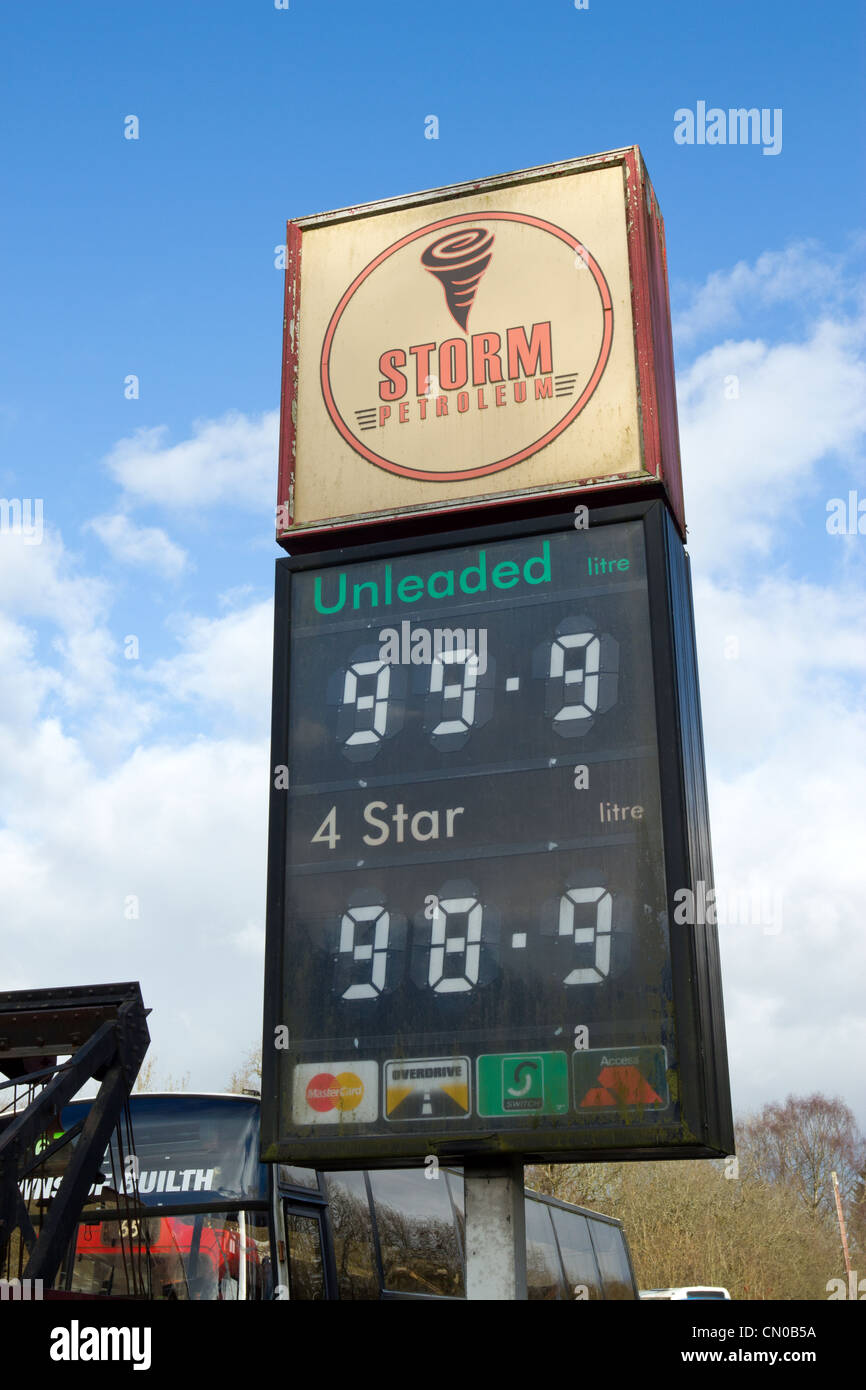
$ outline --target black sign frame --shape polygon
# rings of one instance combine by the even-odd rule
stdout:
[[[658,749],[673,1005],[679,1039],[677,1127],[654,1125],[652,1114],[626,1118],[596,1134],[533,1123],[520,1130],[509,1128],[468,1135],[454,1125],[449,1135],[423,1133],[359,1134],[337,1126],[316,1126],[303,1135],[286,1129],[282,1105],[290,1090],[280,1033],[290,1023],[282,993],[287,958],[286,901],[288,798],[274,771],[289,764],[290,712],[289,708],[291,587],[294,574],[353,564],[574,529],[575,511],[551,510],[464,529],[359,543],[330,551],[289,556],[276,561],[275,625],[262,1084],[262,1155],[265,1161],[291,1162],[325,1169],[418,1166],[432,1155],[450,1163],[520,1155],[525,1162],[567,1162],[719,1157],[732,1153],[734,1145],[717,928],[699,913],[694,924],[675,925],[675,894],[684,889],[713,888],[712,862],[689,560],[666,503],[660,498],[596,506],[586,493],[589,528],[640,520],[644,528]]]

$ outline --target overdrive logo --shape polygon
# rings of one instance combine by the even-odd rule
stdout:
[[[606,368],[613,338],[613,309],[607,281],[596,259],[570,232],[539,218],[506,210],[450,216],[409,232],[375,257],[351,282],[335,308],[323,341],[320,370],[322,395],[330,419],[348,445],[367,462],[398,475],[421,480],[456,481],[492,474],[520,463],[559,437],[589,403]]]
[[[347,1061],[322,1064],[298,1064],[294,1070],[293,1111],[296,1121],[305,1124],[367,1123],[376,1120],[378,1113],[378,1070],[375,1063]]]

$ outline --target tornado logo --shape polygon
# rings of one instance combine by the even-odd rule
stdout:
[[[468,230],[450,233],[438,239],[424,250],[420,259],[424,267],[440,281],[444,288],[447,306],[456,323],[466,333],[469,313],[473,304],[479,283],[491,260],[494,236],[481,227]]]

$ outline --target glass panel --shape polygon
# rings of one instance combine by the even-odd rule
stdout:
[[[339,1296],[344,1300],[365,1300],[378,1299],[380,1293],[378,1272],[374,1253],[371,1216],[364,1175],[360,1171],[328,1174],[326,1179],[334,1247]]]
[[[424,1169],[374,1172],[370,1173],[386,1288],[392,1291],[461,1297],[465,1294],[463,1274],[452,1211],[446,1184],[441,1174],[436,1178],[426,1178]]]
[[[546,1205],[527,1198],[525,1202],[526,1224],[527,1281],[529,1300],[556,1300],[562,1298],[562,1284],[560,1266],[548,1209]]]
[[[318,1172],[314,1169],[279,1164],[278,1169],[278,1179],[281,1184],[308,1189],[318,1190]]]
[[[456,1217],[460,1241],[460,1248],[463,1253],[465,1275],[465,1207],[464,1184],[462,1173],[449,1172],[445,1175],[448,1184]]]
[[[322,1301],[326,1298],[326,1294],[322,1253],[320,1219],[318,1215],[312,1216],[286,1211],[285,1215],[289,1254],[290,1299]]]
[[[290,646],[290,832],[285,842],[285,918],[296,927],[281,982],[293,1044],[279,1053],[280,1135],[300,1141],[297,1153],[331,1150],[335,1162],[351,1162],[352,1144],[335,1121],[364,1126],[364,1142],[380,1137],[379,1162],[412,1134],[419,1155],[432,1134],[469,1140],[498,1129],[504,1151],[518,1143],[518,1133],[547,1134],[575,1101],[586,1129],[606,1135],[614,1099],[579,1053],[538,1041],[569,999],[580,998],[581,1021],[604,1036],[606,1049],[641,1050],[642,1099],[617,1103],[645,1109],[674,1138],[678,1124],[665,1084],[676,1072],[656,720],[646,548],[642,520],[606,524],[590,535],[572,530],[441,547],[348,563],[335,552],[324,566],[291,577],[291,624],[282,628],[277,647]],[[449,621],[447,651],[437,639],[425,654],[411,641],[413,673],[375,640],[374,629],[392,605],[415,600],[418,620]],[[599,765],[595,788],[606,829],[589,843],[560,835],[575,793],[566,771],[572,753]],[[384,814],[370,834],[357,836],[359,784],[377,788]],[[654,923],[633,951],[629,946],[645,907]],[[485,635],[470,662],[467,633]],[[621,784],[642,800],[623,809]],[[402,800],[410,785],[420,790],[408,811]],[[511,573],[500,592],[499,558]],[[654,567],[664,560],[653,539]],[[335,848],[344,870],[334,872]]]
[[[620,1228],[601,1221],[593,1221],[591,1225],[592,1239],[601,1272],[606,1299],[633,1300],[637,1297],[622,1235]]]
[[[271,1295],[269,1238],[265,1213],[238,1213],[230,1214],[211,1213],[171,1217],[141,1217],[80,1223],[73,1250],[60,1269],[53,1287],[89,1295],[136,1296],[157,1300],[186,1301],[266,1300]]]
[[[551,1213],[558,1238],[565,1271],[568,1297],[598,1300],[603,1298],[600,1277],[590,1237],[587,1219],[580,1214],[553,1207]]]
[[[141,1203],[146,1206],[184,1206],[217,1198],[267,1200],[267,1173],[259,1161],[259,1100],[241,1097],[205,1097],[180,1094],[173,1096],[132,1096],[131,1105],[137,1165],[130,1163],[131,1155],[124,1154],[124,1165],[119,1160],[115,1133],[102,1161],[100,1176],[91,1192],[93,1208],[117,1206],[118,1196],[135,1199],[134,1174]],[[23,1186],[25,1201],[45,1208],[57,1189],[77,1143],[75,1137]],[[51,1139],[70,1128],[88,1113],[91,1102],[74,1102],[62,1109],[60,1126]]]

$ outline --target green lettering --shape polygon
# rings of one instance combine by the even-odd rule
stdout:
[[[404,577],[397,583],[397,596],[403,602],[413,602],[422,596],[424,588],[423,580],[417,575],[409,575]]]
[[[346,575],[344,571],[339,574],[338,587],[339,598],[335,606],[328,607],[322,603],[322,575],[316,574],[314,581],[314,604],[317,611],[322,614],[334,613],[339,611],[343,608],[346,598]]]
[[[538,584],[544,582],[550,582],[551,576],[549,541],[545,540],[543,544],[543,556],[533,557],[524,564],[524,577],[529,584]],[[541,574],[535,579],[530,572],[533,565],[541,565],[542,569]]]
[[[519,565],[513,562],[503,562],[496,566],[492,572],[492,581],[495,587],[508,588],[512,587],[519,581],[520,575]]]
[[[432,597],[454,596],[454,587],[454,572],[452,570],[447,572],[436,572],[431,575],[428,581],[428,591]],[[446,587],[443,589],[438,589],[434,587],[434,581],[440,578],[446,580]]]
[[[378,585],[373,581],[367,581],[353,586],[353,606],[356,610],[360,607],[360,595],[363,590],[368,588],[371,592],[371,607],[378,607]]]
[[[467,566],[460,574],[460,588],[466,594],[484,592],[487,588],[486,561],[486,553],[483,549],[479,554],[479,564],[475,566]],[[478,583],[469,588],[467,577],[470,575],[478,575],[479,579]]]

